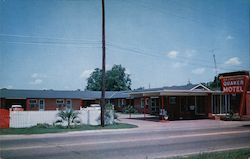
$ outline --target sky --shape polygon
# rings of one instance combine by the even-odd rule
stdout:
[[[140,87],[149,88],[177,85],[185,85],[189,81],[193,84],[212,81],[216,73],[220,73],[241,70],[250,70],[250,48],[249,44],[250,10],[250,0],[244,0],[126,0],[105,0],[106,22],[106,68],[110,69],[115,64],[121,64],[126,70],[132,81],[132,90]],[[89,75],[96,68],[101,68],[102,54],[101,35],[101,0],[0,0],[0,69],[1,73],[0,88],[17,89],[44,89],[67,90],[85,89]],[[217,69],[216,70],[213,55],[215,55]]]

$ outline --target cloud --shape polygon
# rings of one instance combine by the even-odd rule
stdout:
[[[197,51],[193,49],[189,50],[186,50],[185,53],[187,58],[189,58],[193,57],[196,53]]]
[[[14,87],[12,85],[8,85],[7,88],[8,89],[12,89]]]
[[[194,75],[195,74],[199,75],[204,73],[205,72],[205,68],[197,68],[191,71]]]
[[[178,53],[178,51],[173,50],[169,52],[168,51],[167,56],[172,59],[173,59],[177,57]]]
[[[48,75],[37,73],[33,73],[31,76],[31,78],[46,78],[47,76]]]
[[[90,75],[94,70],[95,69],[87,69],[89,70],[85,70],[81,73],[80,78],[88,78]]]
[[[29,83],[33,85],[38,85],[42,83],[44,81],[41,79],[35,79]]]
[[[31,82],[28,84],[34,85],[38,85],[42,83],[43,83],[43,79],[48,77],[46,76],[48,75],[38,73],[34,73],[32,74],[31,75]]]
[[[172,67],[177,68],[178,68],[182,67],[186,65],[186,63],[176,62],[172,64]]]
[[[229,58],[225,63],[227,65],[237,65],[241,64],[241,63],[238,57],[231,57],[233,58]]]
[[[38,73],[34,73],[30,76],[33,78],[37,78],[38,77]]]
[[[229,34],[226,38],[226,40],[230,40],[234,39],[234,37],[230,35]]]

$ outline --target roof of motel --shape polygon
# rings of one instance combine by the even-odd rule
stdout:
[[[12,89],[8,89],[2,88],[4,89],[0,89],[0,97],[3,98],[15,99],[36,98],[61,98],[82,99],[89,100],[100,99],[101,97],[101,91],[86,91],[88,90],[83,91],[77,90],[73,91],[59,90],[24,90]],[[105,94],[105,98],[108,99],[125,98],[129,98],[131,94],[132,95],[137,95],[147,93],[158,92],[203,92],[212,91],[203,85],[201,84],[192,85],[194,84],[187,84],[189,85],[179,86],[164,87],[158,88],[144,89],[140,90],[126,91],[106,91]]]
[[[101,91],[80,91],[78,90],[74,91],[56,90],[27,90],[7,89],[1,89],[0,96],[2,98],[20,99],[27,98],[62,98],[81,99],[90,99],[88,100],[100,99],[101,97]],[[105,98],[109,99],[120,98],[128,98],[129,96],[128,91],[106,91],[105,94]]]
[[[205,86],[201,84],[186,84],[188,85],[176,86],[164,87],[156,88],[148,89],[136,90],[130,93],[134,94],[143,93],[152,92],[156,92],[167,91],[172,92],[176,91],[179,92],[183,91],[181,92],[192,91],[211,91],[210,89]]]

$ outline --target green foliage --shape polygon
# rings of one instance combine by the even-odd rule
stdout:
[[[220,118],[221,120],[228,121],[241,121],[241,120],[240,116],[234,114],[233,111],[230,111],[229,115],[223,116]]]
[[[38,128],[37,126],[26,128],[2,128],[0,132],[0,135],[10,135],[19,134],[17,135],[24,134],[40,134],[53,133],[57,133],[75,131],[81,131],[92,130],[109,129],[120,129],[135,128],[138,126],[129,124],[121,123],[114,123],[114,124],[103,127],[99,126],[85,125],[79,125],[77,126],[73,129],[65,129],[65,127],[59,125],[55,126],[55,125],[48,128]]]
[[[104,116],[105,124],[108,125],[115,123],[114,122],[114,120],[115,112],[112,104],[108,103],[105,105],[105,112]]]
[[[131,90],[131,82],[130,75],[125,73],[126,69],[120,65],[114,65],[111,70],[106,71],[106,75],[105,73],[106,79],[105,83],[106,87],[106,90],[109,91],[116,91],[127,90]],[[89,78],[87,80],[87,85],[86,89],[89,90],[97,91],[101,91],[101,84],[102,70],[98,68],[96,68],[91,74]]]
[[[123,109],[123,113],[130,114],[135,114],[139,112],[133,107],[134,106],[129,105],[127,106]]]
[[[109,103],[108,102],[105,106],[105,110],[113,110],[113,105]]]
[[[47,123],[37,123],[37,125],[33,127],[40,128],[49,128],[53,126]]]
[[[66,121],[67,123],[67,128],[70,128],[73,123],[75,125],[80,123],[80,121],[78,117],[79,114],[81,114],[77,111],[72,110],[74,109],[65,109],[67,110],[62,110],[56,115],[61,118],[55,122],[58,123],[63,123],[61,122]]]
[[[100,91],[101,89],[102,70],[98,68],[96,68],[91,74],[89,78],[87,80],[87,85],[86,89],[89,90],[96,91]]]
[[[219,76],[215,76],[214,79],[214,81],[210,82],[209,82],[206,84],[204,85],[211,89],[214,90],[220,90],[221,83],[219,78],[217,77]],[[217,81],[218,83],[218,88],[217,85]]]
[[[248,159],[250,155],[250,150],[249,148],[247,149],[234,150],[221,152],[206,153],[202,153],[197,155],[193,155],[189,156],[180,157],[164,158],[167,159]]]
[[[106,75],[107,81],[106,79],[106,84],[107,90],[113,91],[130,90],[131,90],[130,85],[131,87],[131,80],[128,74],[125,73],[126,69],[120,65],[114,65],[111,70],[107,71]]]

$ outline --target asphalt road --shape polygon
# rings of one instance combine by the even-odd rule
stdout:
[[[127,158],[131,159],[160,158],[158,157],[181,155],[203,152],[212,151],[228,150],[237,148],[250,147],[250,127],[237,127],[233,128],[219,128],[195,130],[189,130],[185,131],[181,130],[130,130],[106,131],[79,133],[73,133],[33,136],[12,138],[1,138],[1,145],[0,155],[2,159],[57,159],[81,158],[86,159],[123,159]]]

